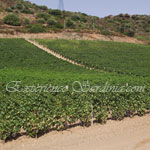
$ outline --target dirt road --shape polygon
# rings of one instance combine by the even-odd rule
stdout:
[[[125,36],[124,37],[112,36],[107,36],[100,34],[92,33],[94,34],[86,33],[69,32],[61,32],[59,33],[40,33],[36,34],[32,33],[28,34],[29,33],[23,34],[25,33],[8,34],[4,34],[0,33],[0,38],[17,38],[34,39],[63,39],[72,40],[70,39],[75,40],[93,40],[108,41],[125,42],[130,43],[145,44],[145,43],[134,38],[129,37]]]
[[[37,139],[33,139],[26,136],[20,137],[19,139],[9,142],[5,144],[1,142],[0,143],[0,150],[150,150],[150,115],[147,115],[143,117],[126,118],[125,120],[121,121],[108,121],[106,125],[95,124],[91,127],[87,128],[77,127],[60,132],[54,131],[43,136]]]

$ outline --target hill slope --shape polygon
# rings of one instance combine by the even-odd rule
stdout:
[[[133,37],[134,36],[142,35],[150,37],[150,16],[148,15],[138,15],[120,14],[116,16],[108,16],[104,18],[100,18],[95,16],[90,16],[84,13],[76,12],[72,12],[56,10],[48,9],[47,6],[39,6],[30,2],[21,0],[0,0],[0,32],[3,33],[8,33],[21,32],[26,33],[30,32],[34,33],[45,32],[60,32],[66,30],[79,32],[83,32],[100,33],[106,35],[115,35],[120,36],[125,35]],[[15,23],[11,23],[16,21],[16,17],[14,20],[14,16],[10,16],[10,17],[7,21],[3,18],[9,14],[13,14],[19,18],[20,22],[17,26],[18,27],[14,27]],[[144,39],[145,38],[140,38],[140,39]]]

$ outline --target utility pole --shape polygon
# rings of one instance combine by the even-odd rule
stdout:
[[[62,11],[64,10],[64,4],[63,0],[59,0],[59,2],[58,9]]]

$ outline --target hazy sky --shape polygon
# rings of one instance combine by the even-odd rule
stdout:
[[[120,13],[139,14],[146,14],[150,15],[150,0],[64,0],[65,6],[65,10],[78,12],[78,11],[87,13],[88,14],[97,16],[102,17],[109,15],[116,15]],[[36,3],[41,5],[45,5],[49,7],[50,8],[57,9],[59,0],[30,0],[31,2]]]

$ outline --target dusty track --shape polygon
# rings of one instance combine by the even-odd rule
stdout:
[[[137,39],[125,36],[121,37],[115,36],[105,36],[101,34],[91,33],[85,33],[71,32],[67,32],[63,31],[65,32],[55,33],[45,33],[31,34],[17,33],[13,35],[14,34],[1,34],[0,32],[0,38],[18,38],[35,39],[64,39],[85,40],[95,40],[108,41],[125,42],[132,43],[145,44],[144,42],[140,41],[137,40]]]
[[[74,61],[64,57],[61,55],[57,53],[56,53],[53,51],[49,49],[42,45],[41,45],[38,43],[34,41],[28,39],[24,39],[27,41],[37,47],[41,49],[54,56],[59,59],[63,60],[75,65],[86,68],[87,69],[93,70],[92,69],[94,68],[89,68],[85,66]]]
[[[150,150],[150,115],[147,115],[143,117],[126,118],[125,120],[121,121],[108,121],[106,125],[95,124],[91,127],[87,128],[77,127],[60,132],[54,131],[43,136],[37,139],[33,139],[26,136],[21,137],[18,139],[11,142],[5,143],[7,144],[0,143],[0,150]]]

